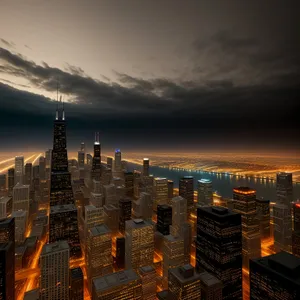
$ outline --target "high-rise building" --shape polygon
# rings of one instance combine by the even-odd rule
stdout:
[[[152,219],[153,205],[153,200],[150,194],[145,192],[141,192],[143,193],[140,193],[140,212],[142,219],[146,220],[150,220]]]
[[[0,243],[0,299],[11,300],[15,300],[15,256],[14,243],[12,242],[7,242],[3,243]]]
[[[15,220],[15,242],[18,244],[20,244],[24,242],[25,241],[25,237],[27,226],[28,217],[28,213],[27,211],[19,210],[18,211],[14,211],[12,214],[12,218],[16,219]]]
[[[93,158],[94,157],[90,154],[86,154],[87,165],[90,166],[92,166]]]
[[[14,168],[10,168],[9,170],[8,168],[8,194],[11,195],[12,195],[13,188],[15,184],[14,181],[15,183],[15,170]]]
[[[156,300],[156,272],[154,267],[150,266],[146,266],[138,269],[138,273],[141,279],[142,283],[143,296],[143,300]]]
[[[8,218],[6,219],[0,220],[0,243],[3,243],[12,242],[14,246],[15,240],[15,219],[13,218]]]
[[[41,156],[39,159],[39,176],[40,180],[46,180],[46,161],[45,157]]]
[[[122,160],[121,163],[121,165],[122,171],[126,172],[127,170],[127,161],[126,160]]]
[[[242,236],[241,215],[231,211],[226,208],[215,206],[206,206],[197,208],[197,216],[196,267],[198,271],[207,271],[223,282],[223,299],[229,300],[242,299]]]
[[[116,149],[115,152],[115,168],[114,168],[116,172],[122,171],[121,155],[121,153],[120,149]]]
[[[172,234],[175,236],[180,235],[181,231],[180,233],[182,227],[185,222],[187,222],[187,200],[180,196],[176,196],[178,197],[174,197],[171,201],[172,213]]]
[[[29,201],[30,191],[30,187],[29,185],[25,185],[18,183],[17,183],[13,189],[13,211],[23,210],[28,212],[29,214]]]
[[[132,270],[127,270],[107,275],[102,277],[98,277],[93,280],[92,297],[93,300],[114,300],[118,299],[127,300],[139,300],[143,299],[142,283],[140,278],[136,272]]]
[[[168,200],[171,200],[174,196],[174,182],[172,180],[168,180]]]
[[[131,220],[127,220],[125,228],[125,265],[126,269],[132,269],[136,270],[141,267],[148,266],[152,265],[153,261],[154,251],[154,233],[153,224],[147,222],[141,219],[135,219]]]
[[[156,213],[157,210],[157,206],[159,205],[168,204],[168,180],[165,178],[154,178],[154,186],[153,190],[154,194],[153,193],[154,198],[153,209]]]
[[[179,182],[179,195],[187,200],[187,211],[188,217],[191,212],[193,212],[194,208],[194,180],[193,176],[185,176],[181,178]]]
[[[262,240],[270,238],[270,201],[262,198],[260,199],[256,199],[256,204],[257,216],[259,221],[260,229],[260,236]]]
[[[51,168],[51,161],[52,149],[48,149],[45,153],[46,167],[47,168]]]
[[[120,210],[119,206],[113,205],[105,205],[103,206],[104,212],[104,222],[107,227],[114,233],[117,233],[119,229],[119,214]]]
[[[272,300],[277,300],[300,299],[300,258],[283,251],[276,254],[257,259],[250,260],[250,299],[265,300],[265,299]]]
[[[78,165],[79,169],[83,169],[84,168],[85,158],[85,152],[83,151],[78,151]]]
[[[289,208],[293,200],[293,190],[292,173],[288,173],[282,172],[277,174],[276,188],[277,200],[277,204],[286,204]]]
[[[293,220],[294,228],[292,236],[292,253],[297,256],[300,257],[300,202],[299,200],[293,204]]]
[[[27,163],[26,162],[25,167],[24,184],[26,185],[30,185],[30,186],[32,185],[33,173],[32,163]]]
[[[15,184],[19,183],[21,184],[23,183],[24,171],[24,157],[22,156],[16,156],[15,159],[15,181],[14,179]]]
[[[260,227],[259,220],[257,216],[256,205],[256,191],[247,187],[239,187],[233,189],[233,210],[238,213],[242,215],[242,229],[243,261],[243,265],[247,270],[249,267],[249,259],[261,257]]]
[[[82,270],[80,267],[78,267],[70,269],[70,295],[69,300],[83,300],[84,298],[84,278]]]
[[[119,200],[119,229],[121,233],[124,233],[125,231],[125,223],[126,221],[131,219],[131,213],[132,203],[130,198],[124,198]]]
[[[158,205],[157,208],[157,231],[164,235],[169,235],[170,233],[170,225],[172,225],[172,207],[167,205]]]
[[[74,204],[69,204],[67,205],[59,205],[50,207],[49,230],[49,243],[53,243],[57,241],[66,240],[68,243],[70,248],[69,253],[70,251],[70,257],[76,258],[81,256],[81,250],[80,246],[78,229],[77,216],[77,210]]]
[[[112,266],[113,262],[111,253],[112,251],[112,240],[111,233],[107,226],[102,224],[92,228],[90,228],[87,239],[86,258],[87,271],[88,281],[89,290],[92,291],[92,282],[93,278],[104,275],[109,274],[113,272],[113,268]]]
[[[201,206],[208,205],[213,205],[213,194],[212,181],[208,179],[201,179],[197,181],[198,199],[197,204]]]
[[[133,172],[126,172],[124,173],[125,183],[125,192],[127,197],[133,197],[134,195],[134,177]]]
[[[23,300],[40,300],[40,292],[38,287],[37,289],[35,289],[25,292]]]
[[[84,228],[85,238],[86,236],[87,238],[89,229],[99,225],[104,224],[104,209],[101,207],[96,207],[92,205],[88,205],[84,207],[85,211],[84,216]]]
[[[189,264],[187,264],[182,266],[176,267],[169,270],[168,279],[168,287],[169,293],[168,297],[171,299],[186,300],[195,299],[201,299],[201,285],[200,274],[195,272],[194,268]]]
[[[6,174],[0,174],[0,193],[5,193],[7,188],[6,177],[7,177]]]
[[[99,132],[96,132],[95,135],[94,149],[94,153],[92,163],[91,178],[93,179],[97,179],[95,180],[100,181],[101,175],[101,146],[99,138]]]
[[[116,263],[118,267],[118,268],[123,269],[125,266],[125,238],[123,237],[117,237],[116,240]]]
[[[150,163],[149,162],[149,158],[144,158],[143,161],[143,176],[149,176],[149,167]]]
[[[7,196],[5,197],[0,197],[0,220],[6,219],[12,212],[12,197]]]
[[[110,184],[108,185],[104,185],[103,187],[104,197],[104,201],[106,205],[116,205],[117,203],[116,186],[114,184]]]
[[[113,158],[111,157],[107,157],[107,166],[109,169],[113,169]]]
[[[54,243],[44,245],[40,257],[40,268],[41,272],[40,283],[40,288],[41,292],[40,297],[41,300],[69,300],[69,247],[67,241],[59,241]]]
[[[200,277],[201,295],[201,299],[210,300],[221,300],[223,299],[222,295],[222,291],[223,285],[221,281],[211,274],[207,272],[202,272],[204,273],[200,273]]]

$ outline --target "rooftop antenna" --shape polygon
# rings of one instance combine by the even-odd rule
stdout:
[[[59,106],[58,101],[58,84],[59,84],[57,79],[57,102],[56,115],[56,119],[57,121],[59,116],[58,113],[58,108],[59,110],[58,104]]]
[[[62,98],[62,120],[65,120],[65,115],[64,106],[64,102]]]
[[[99,132],[95,132],[95,145],[99,145],[100,144],[99,141]]]

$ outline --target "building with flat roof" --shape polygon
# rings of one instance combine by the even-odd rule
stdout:
[[[80,267],[78,267],[70,269],[70,295],[69,300],[83,300],[84,298],[84,278],[82,270]]]
[[[197,204],[200,206],[209,205],[213,205],[213,192],[212,181],[208,179],[201,179],[197,181],[197,187],[198,195]]]
[[[210,300],[221,300],[223,299],[222,294],[223,285],[221,281],[211,274],[207,272],[201,272],[199,278],[200,276],[201,295],[201,299]]]
[[[138,273],[141,278],[142,282],[143,296],[143,300],[156,300],[156,271],[154,267],[150,266],[145,266],[138,269]]]
[[[193,212],[194,208],[194,180],[193,176],[185,176],[179,179],[179,195],[187,200],[187,218],[188,218],[190,213]]]
[[[15,300],[15,260],[14,255],[15,257],[14,248],[14,243],[10,241],[9,242],[1,243],[0,246],[0,299],[11,300]]]
[[[140,277],[133,269],[118,272],[101,277],[93,278],[92,299],[95,300],[114,300],[118,299],[127,300],[133,300],[131,299],[139,300],[143,299],[142,282]]]
[[[300,258],[297,257],[289,253],[283,251],[276,254],[257,259],[250,260],[250,299],[263,300],[267,299],[270,300],[277,300],[300,299]]]

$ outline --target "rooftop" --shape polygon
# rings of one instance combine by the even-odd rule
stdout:
[[[155,269],[151,266],[146,266],[142,267],[139,269],[141,273],[149,273],[155,271]]]
[[[83,273],[81,268],[79,267],[74,268],[70,269],[71,277],[73,279],[78,279],[76,278],[80,279],[83,278]]]
[[[239,214],[228,209],[228,208],[216,206],[204,206],[202,207],[198,207],[197,209],[197,213],[200,211],[204,211],[220,218],[225,217],[239,215]]]
[[[107,234],[111,232],[107,226],[103,224],[96,226],[91,228],[90,231],[91,235],[93,236],[97,236]]]
[[[237,187],[233,189],[233,192],[236,193],[245,195],[252,194],[256,194],[256,191],[255,190],[248,187],[247,187],[239,186],[241,187]]]
[[[3,197],[0,197],[0,202],[2,203],[6,203],[12,199],[12,197],[5,196],[1,196]]]
[[[169,269],[169,273],[170,273],[177,278],[180,282],[184,283],[185,282],[193,281],[200,278],[200,274],[195,272],[193,267],[192,266],[188,264],[188,265],[181,266]]]
[[[197,181],[200,183],[204,183],[209,184],[207,183],[212,183],[212,181],[208,179],[201,179]]]
[[[142,220],[144,219],[130,219],[132,220],[127,220],[126,223],[126,227],[124,228],[140,228],[148,226],[152,226],[152,224],[148,223],[149,222]]]
[[[77,213],[77,210],[74,204],[68,204],[64,205],[58,205],[50,207],[50,214],[53,213],[63,212],[68,211],[74,211],[74,209]]]
[[[14,212],[13,212],[11,216],[15,218],[18,217],[23,217],[27,215],[27,212],[23,210],[19,210]]]
[[[50,253],[58,252],[64,250],[69,250],[69,246],[67,242],[68,241],[63,240],[62,241],[58,241],[54,243],[44,245],[42,250],[41,255],[46,255]]]
[[[207,272],[202,272],[204,273],[200,273],[200,278],[201,282],[205,283],[206,286],[212,286],[218,284],[222,284],[222,282],[211,274]]]
[[[125,285],[130,282],[139,279],[139,276],[131,269],[129,270],[122,271],[100,277],[98,277],[93,279],[93,285],[95,286],[95,290],[98,292],[102,292],[109,289],[122,285]]]
[[[193,179],[195,177],[191,176],[184,176],[180,179]]]

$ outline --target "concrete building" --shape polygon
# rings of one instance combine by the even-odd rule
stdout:
[[[213,205],[213,192],[212,181],[208,179],[201,179],[197,181],[197,187],[198,195],[197,204],[200,206],[209,205]]]
[[[146,266],[138,269],[138,273],[141,279],[142,283],[143,296],[143,300],[156,300],[156,272],[153,266]]]
[[[82,270],[80,267],[78,267],[70,269],[70,279],[69,300],[84,300],[84,278]]]
[[[92,205],[88,205],[83,208],[85,209],[84,216],[84,229],[85,237],[89,236],[88,235],[88,230],[94,227],[99,225],[104,224],[104,209],[101,207],[98,208]]]
[[[30,191],[30,187],[29,185],[25,185],[18,183],[17,183],[13,189],[13,211],[23,210],[28,212],[29,214],[29,201]]]
[[[106,226],[110,229],[112,233],[117,233],[119,229],[119,220],[120,208],[114,205],[104,205],[104,222]]]
[[[180,235],[181,228],[183,224],[187,222],[187,200],[180,196],[176,196],[178,197],[174,197],[171,201],[172,213],[172,234],[175,236]]]
[[[22,156],[16,156],[15,159],[15,169],[14,176],[15,174],[14,183],[16,184],[18,183],[23,184],[24,174],[24,157]]]
[[[11,217],[15,219],[15,242],[18,244],[24,243],[25,237],[27,226],[28,218],[28,214],[26,211],[20,210],[12,213]]]
[[[183,176],[179,181],[179,195],[187,200],[187,218],[189,218],[190,212],[191,214],[194,210],[194,180],[193,176]]]
[[[223,300],[222,293],[223,286],[222,281],[221,281],[211,274],[207,272],[201,272],[200,275],[201,296],[201,299],[210,300]]]
[[[0,197],[0,220],[6,219],[12,212],[12,197],[7,196],[5,197]]]
[[[157,210],[157,206],[165,204],[166,206],[168,203],[168,180],[165,178],[154,178],[153,197],[154,197],[153,206],[154,204],[153,209],[156,213]]]

